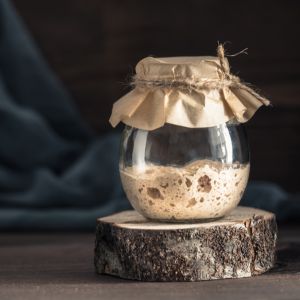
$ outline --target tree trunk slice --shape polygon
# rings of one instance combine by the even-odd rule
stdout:
[[[182,224],[160,223],[147,220],[135,211],[126,211],[102,218],[97,220],[95,255],[95,265],[97,273],[114,275],[122,278],[146,281],[195,281],[216,279],[249,277],[263,273],[272,268],[275,258],[275,250],[277,235],[277,228],[274,214],[261,210],[245,207],[238,207],[229,215],[221,219],[205,223]]]

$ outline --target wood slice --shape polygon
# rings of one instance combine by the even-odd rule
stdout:
[[[277,236],[277,228],[274,214],[261,210],[245,207],[238,207],[229,216],[211,222],[188,224],[175,224],[154,222],[146,219],[135,211],[126,211],[106,217],[97,220],[95,255],[95,266],[98,273],[118,276],[122,278],[146,281],[195,281],[216,279],[248,277],[262,273],[272,268],[275,258],[275,248]]]

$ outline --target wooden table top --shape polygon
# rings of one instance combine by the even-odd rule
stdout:
[[[1,234],[0,239],[0,300],[23,299],[75,299],[108,299],[112,300],[117,299],[165,299],[185,299],[217,299],[228,300],[241,299],[245,300],[250,299],[300,299],[300,237],[299,233],[300,225],[287,228],[282,228],[279,234],[278,259],[276,267],[270,272],[263,275],[251,278],[182,283],[152,283],[129,281],[107,276],[100,276],[94,273],[93,258],[94,234],[78,233]]]

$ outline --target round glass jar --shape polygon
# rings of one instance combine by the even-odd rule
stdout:
[[[180,222],[207,220],[219,218],[227,214],[237,206],[243,194],[247,184],[250,169],[248,143],[244,127],[239,123],[228,122],[221,125],[205,128],[190,128],[168,124],[158,129],[149,131],[126,126],[123,133],[120,161],[120,174],[123,187],[128,198],[133,207],[146,218],[159,221]]]

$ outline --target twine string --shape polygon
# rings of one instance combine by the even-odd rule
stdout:
[[[247,48],[235,54],[231,55],[226,55],[223,44],[219,44],[217,48],[217,55],[219,59],[221,71],[221,79],[190,79],[182,78],[184,79],[166,80],[167,79],[162,80],[158,79],[154,80],[149,80],[140,78],[136,75],[133,77],[131,85],[136,87],[159,88],[175,88],[184,89],[190,91],[194,90],[197,91],[205,89],[217,89],[219,90],[225,87],[239,89],[246,91],[259,100],[266,104],[269,104],[269,100],[262,96],[247,84],[241,81],[239,77],[234,75],[230,73],[230,69],[228,64],[226,60],[226,56],[236,56],[242,53],[247,53]]]

